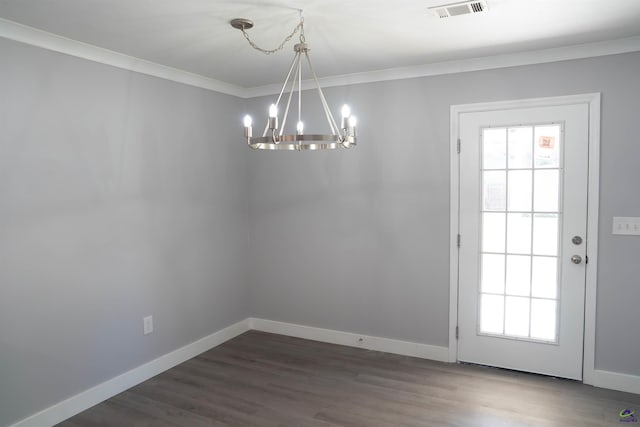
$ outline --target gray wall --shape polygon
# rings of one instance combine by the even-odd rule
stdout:
[[[602,113],[600,227],[596,368],[640,376],[640,341],[638,337],[640,289],[640,237],[611,236],[612,216],[640,216],[640,199],[636,184],[640,181],[640,143],[638,136],[640,52],[599,58],[326,89],[326,94],[336,113],[341,103],[348,100],[359,120],[360,145],[352,151],[317,153],[290,153],[250,152],[249,159],[252,312],[256,317],[443,346],[448,346],[449,232],[449,106],[457,104],[597,92],[603,94]],[[263,117],[271,98],[252,99],[251,110],[256,117]]]
[[[7,425],[249,316],[247,276],[244,269],[247,252],[247,198],[246,149],[231,123],[240,122],[243,100],[82,60],[0,39],[0,264],[0,426]],[[148,336],[142,336],[142,317],[153,314],[156,331]]]
[[[0,417],[0,425],[6,425],[251,315],[271,319],[443,346],[448,345],[449,106],[453,104],[591,92],[603,92],[599,281],[596,368],[640,376],[640,342],[637,338],[640,265],[640,238],[611,236],[611,216],[640,216],[640,198],[634,184],[640,181],[638,132],[640,53],[550,64],[327,89],[327,97],[335,108],[348,99],[360,121],[360,146],[350,151],[310,153],[250,152],[238,139],[244,109],[261,118],[271,99],[241,100],[0,39]],[[155,333],[142,337],[142,316],[154,315]]]

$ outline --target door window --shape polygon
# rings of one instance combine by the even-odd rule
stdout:
[[[538,125],[491,128],[482,128],[481,171],[481,225],[479,305],[479,334],[555,343],[558,341],[559,277],[559,247],[561,215],[560,191],[562,176],[562,127],[559,123]]]

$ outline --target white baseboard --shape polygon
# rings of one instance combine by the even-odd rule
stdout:
[[[599,387],[637,394],[640,394],[640,376],[631,375],[599,370],[594,370],[593,375],[593,385]]]
[[[352,333],[326,329],[256,318],[249,319],[251,329],[317,341],[360,348],[439,361],[448,361],[448,347],[443,347],[411,342]]]
[[[48,408],[16,423],[11,427],[48,427],[61,422],[148,379],[165,371],[231,339],[249,330],[250,326],[249,319],[245,319],[221,330],[133,369],[96,386]]]

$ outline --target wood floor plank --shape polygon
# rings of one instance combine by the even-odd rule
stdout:
[[[185,424],[195,427],[202,427],[216,425],[223,425],[223,424],[202,416],[193,411],[180,408],[175,406],[132,391],[128,391],[118,395],[111,399],[121,407],[133,409],[143,414],[172,423],[176,425]]]
[[[558,427],[562,426],[601,427],[621,425],[618,414],[621,409],[630,408],[640,413],[640,395],[595,388],[573,381],[478,366],[437,362],[259,332],[250,331],[161,374],[60,424],[64,427],[92,426],[186,426],[361,427],[394,426],[419,427],[431,426],[474,427]]]

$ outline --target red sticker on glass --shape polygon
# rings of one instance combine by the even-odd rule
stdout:
[[[539,139],[539,145],[542,149],[543,148],[553,149],[555,144],[555,137],[549,136],[540,136]]]

